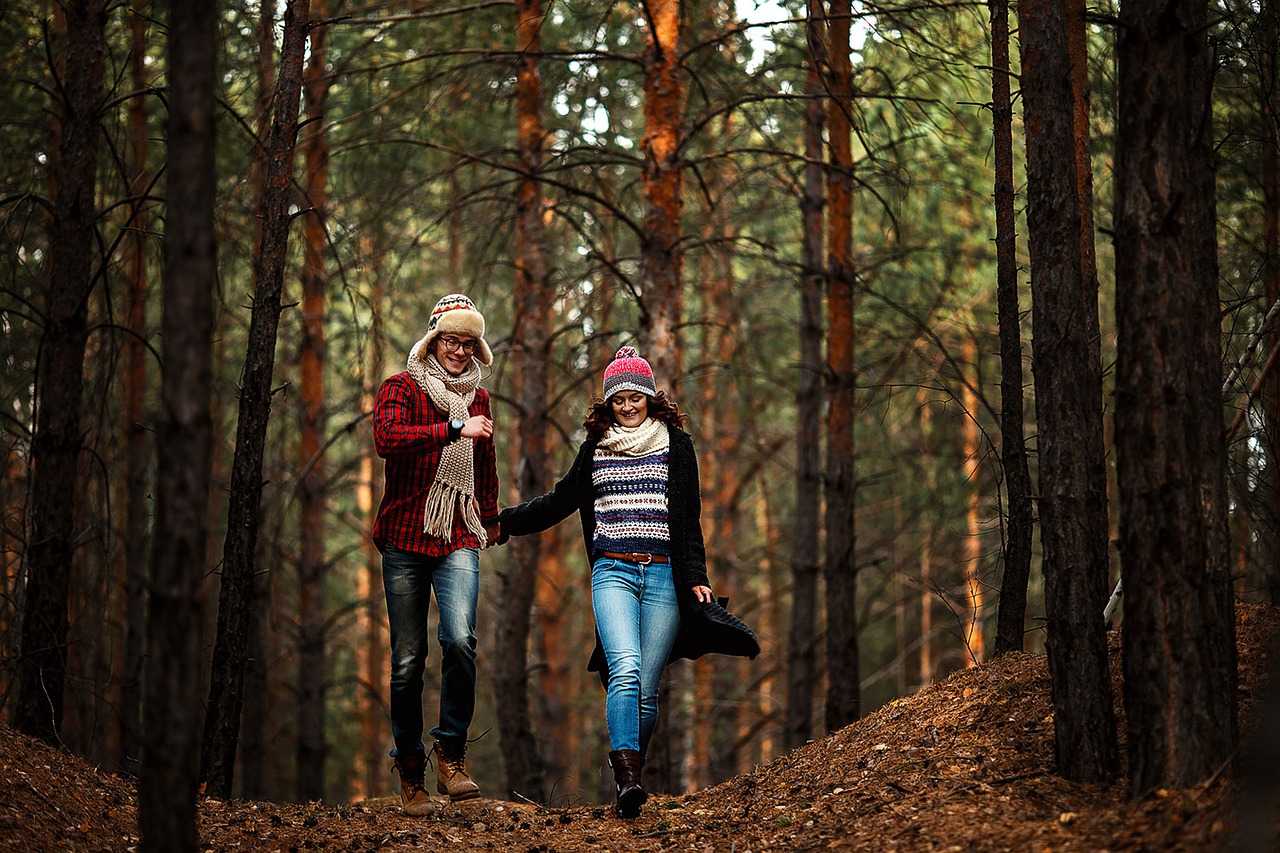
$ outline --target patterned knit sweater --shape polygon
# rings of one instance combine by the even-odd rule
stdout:
[[[634,552],[670,555],[667,491],[668,467],[668,450],[642,457],[620,455],[598,446],[594,453],[592,472],[596,526],[592,544],[596,551]]]

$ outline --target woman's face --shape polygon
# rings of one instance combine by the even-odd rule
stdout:
[[[620,392],[611,396],[609,402],[614,419],[620,425],[626,427],[637,427],[647,419],[648,396],[642,392],[631,390]]]

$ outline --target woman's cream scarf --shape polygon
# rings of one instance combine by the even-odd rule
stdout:
[[[455,505],[461,513],[466,528],[479,539],[482,547],[487,545],[487,537],[479,513],[479,507],[475,495],[474,440],[463,437],[444,446],[433,482],[428,493],[424,514],[424,532],[438,538],[448,539],[452,537]],[[437,408],[451,419],[466,420],[481,379],[480,365],[473,359],[461,375],[455,376],[446,371],[433,354],[426,350],[421,340],[411,351],[407,364],[408,372]]]
[[[636,457],[648,456],[668,449],[670,442],[670,435],[667,425],[663,422],[650,417],[636,427],[625,427],[614,423],[600,440],[597,445],[620,455]]]

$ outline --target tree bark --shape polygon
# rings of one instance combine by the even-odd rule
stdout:
[[[980,380],[977,362],[978,352],[976,341],[972,334],[966,336],[962,346],[964,355],[962,366],[969,376],[962,384],[964,470],[966,487],[966,535],[963,541],[965,601],[964,630],[966,667],[979,666],[985,660],[985,638],[983,621],[984,595],[981,579],[981,504],[982,492],[979,480],[980,443],[981,439],[977,421],[978,405],[976,386]]]
[[[1236,662],[1225,503],[1225,464],[1211,111],[1212,53],[1207,43],[1207,6],[1190,0],[1129,0],[1122,6],[1118,59],[1117,194],[1116,235],[1118,340],[1116,434],[1121,513],[1120,550],[1125,581],[1124,658],[1130,794],[1138,798],[1159,787],[1188,788],[1214,774],[1232,758],[1236,743]]]
[[[857,574],[856,555],[856,483],[854,433],[855,403],[855,368],[854,285],[852,217],[853,164],[852,159],[852,121],[853,99],[850,38],[852,9],[849,0],[832,0],[829,21],[830,61],[828,118],[830,151],[828,227],[828,296],[827,375],[829,384],[828,435],[826,478],[826,550],[825,557],[828,685],[825,707],[825,726],[830,733],[853,722],[860,716],[860,683],[856,609]]]
[[[135,773],[141,750],[147,561],[148,514],[147,507],[147,431],[144,421],[144,399],[148,383],[145,312],[149,285],[146,259],[149,224],[149,204],[144,198],[150,181],[148,131],[145,100],[135,96],[128,104],[130,151],[130,192],[133,207],[129,232],[123,240],[128,291],[126,355],[127,360],[123,431],[126,448],[124,579],[123,671],[121,677],[121,709],[120,718],[121,767]],[[141,2],[132,0],[128,14],[130,37],[129,74],[132,87],[139,92],[146,90],[150,82],[145,61],[148,42],[148,15]]]
[[[995,164],[994,198],[996,213],[997,296],[1001,370],[1001,453],[1008,507],[1006,540],[1003,544],[1003,574],[1000,587],[994,655],[1023,650],[1027,595],[1032,550],[1033,514],[1029,469],[1024,435],[1023,372],[1019,303],[1011,108],[1008,0],[990,0],[991,19],[994,158]]]
[[[787,695],[784,746],[791,750],[804,744],[812,735],[814,688],[816,681],[816,620],[820,533],[821,474],[822,346],[823,342],[822,301],[825,278],[823,215],[825,205],[823,136],[825,121],[823,77],[826,73],[825,12],[823,0],[808,0],[806,23],[806,98],[804,187],[801,203],[803,226],[803,270],[799,283],[800,315],[800,373],[796,399],[796,504],[793,536],[791,616],[787,649]]]
[[[264,449],[272,395],[271,383],[287,253],[293,163],[296,143],[304,45],[309,24],[310,0],[289,0],[284,14],[284,38],[275,98],[275,113],[267,149],[266,187],[261,205],[262,239],[254,267],[255,288],[246,357],[242,377],[235,452],[231,478],[227,533],[224,545],[217,629],[201,759],[201,775],[213,796],[230,797],[243,698],[242,689],[246,663],[245,646],[252,610],[256,545],[259,524]]]
[[[203,615],[203,582],[206,572],[212,437],[212,363],[213,297],[217,281],[214,211],[216,183],[215,160],[215,109],[218,3],[171,4],[169,20],[169,57],[166,231],[164,241],[162,352],[163,362],[157,430],[156,534],[151,563],[144,712],[145,746],[139,789],[139,825],[143,851],[197,850],[196,800],[199,777],[200,685]]]
[[[543,199],[539,176],[542,166],[541,84],[537,62],[541,51],[540,32],[543,21],[539,0],[518,0],[517,49],[519,53],[517,77],[518,142],[521,174],[517,189],[515,312],[515,342],[520,355],[515,379],[519,416],[520,461],[517,474],[521,496],[539,495],[547,490],[546,412],[548,400],[547,365],[550,353],[547,314],[552,300],[545,259],[546,235],[543,220]],[[495,642],[495,692],[502,700],[497,707],[507,793],[537,800],[544,799],[541,758],[536,747],[530,708],[528,658],[531,618],[543,543],[540,535],[514,540],[510,566],[501,588],[501,618]]]
[[[372,797],[384,787],[380,781],[385,778],[384,750],[382,746],[389,705],[388,643],[383,626],[384,596],[379,553],[370,536],[365,535],[361,544],[364,565],[360,575],[360,653],[361,692],[359,699],[360,745],[358,752],[357,770],[366,796]],[[369,296],[371,327],[367,349],[368,357],[362,412],[371,414],[385,367],[382,353],[385,345],[385,334],[382,318],[385,288],[384,246],[380,230],[378,239],[361,238],[366,267],[370,271]],[[382,468],[375,458],[371,436],[362,446],[360,475],[357,491],[357,505],[367,531],[371,531],[376,519],[375,495],[382,494]]]
[[[683,5],[677,0],[654,0],[646,5],[647,39],[642,58],[645,126],[642,142],[644,211],[640,240],[639,342],[641,353],[652,365],[660,387],[677,390],[683,371],[683,345],[679,331],[683,312],[681,220],[683,210],[682,137],[685,102],[680,51],[683,26]],[[654,734],[645,772],[646,786],[654,790],[678,793],[686,789],[685,757],[688,751],[689,724],[687,705],[691,668],[681,661],[666,669],[661,689],[665,698],[663,715]]]
[[[13,725],[21,731],[56,745],[62,724],[67,657],[69,580],[75,552],[73,522],[79,493],[77,471],[81,441],[81,406],[89,295],[93,284],[94,236],[96,214],[94,192],[101,127],[106,9],[102,0],[70,0],[63,5],[66,18],[65,37],[54,40],[57,59],[54,112],[53,209],[49,227],[49,278],[36,381],[37,404],[31,448],[31,504],[26,560],[27,578],[21,633]]]
[[[303,224],[304,254],[302,277],[302,335],[299,355],[301,420],[299,442],[299,621],[297,783],[298,800],[305,802],[324,799],[326,670],[324,590],[326,572],[325,537],[326,481],[322,449],[327,428],[324,374],[327,347],[325,331],[327,281],[326,256],[327,185],[329,146],[326,128],[328,88],[326,27],[318,26],[310,30],[310,45],[303,90],[309,132],[304,143],[306,213]],[[327,0],[313,0],[313,15],[322,22],[327,15]]]
[[[1087,151],[1087,94],[1084,90],[1083,0],[1060,4],[1043,0],[1022,3],[1020,20],[1028,168],[1028,214],[1034,333],[1034,368],[1039,439],[1040,503],[1048,625],[1046,640],[1055,713],[1055,743],[1059,771],[1070,779],[1099,781],[1111,778],[1118,767],[1103,615],[1108,579],[1107,524],[1097,286],[1093,252],[1091,180],[1087,162],[1077,158],[1078,143]]]
[[[1280,102],[1275,87],[1277,83],[1277,41],[1280,37],[1280,13],[1274,0],[1264,0],[1259,16],[1260,102],[1262,122],[1261,170],[1263,201],[1263,277],[1267,311],[1280,299],[1280,143],[1277,124],[1280,120]],[[1272,605],[1280,604],[1280,371],[1272,369],[1263,382],[1260,402],[1263,419],[1262,439],[1266,458],[1266,468],[1259,491],[1264,497],[1266,509],[1265,523],[1259,527],[1264,541],[1264,582]],[[1267,332],[1265,351],[1270,355],[1280,350],[1280,323],[1273,321]]]
[[[659,383],[675,389],[680,380],[683,369],[679,328],[683,313],[681,217],[683,212],[682,137],[685,103],[680,53],[684,5],[677,0],[653,0],[647,4],[647,40],[643,55],[645,128],[642,141],[644,208],[640,253],[640,352],[651,364]]]

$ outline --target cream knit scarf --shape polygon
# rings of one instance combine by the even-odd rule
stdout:
[[[438,538],[449,539],[452,534],[455,505],[461,513],[466,528],[480,540],[482,547],[487,545],[487,537],[479,513],[478,503],[475,496],[474,440],[463,437],[446,445],[442,451],[434,480],[428,492],[424,514],[424,532]],[[411,351],[407,364],[408,372],[437,408],[451,419],[467,419],[481,376],[480,365],[474,359],[460,376],[451,375],[419,342]]]
[[[626,427],[616,424],[612,425],[597,444],[619,455],[638,457],[651,455],[666,450],[670,444],[670,435],[667,425],[663,422],[650,417],[636,427]]]

